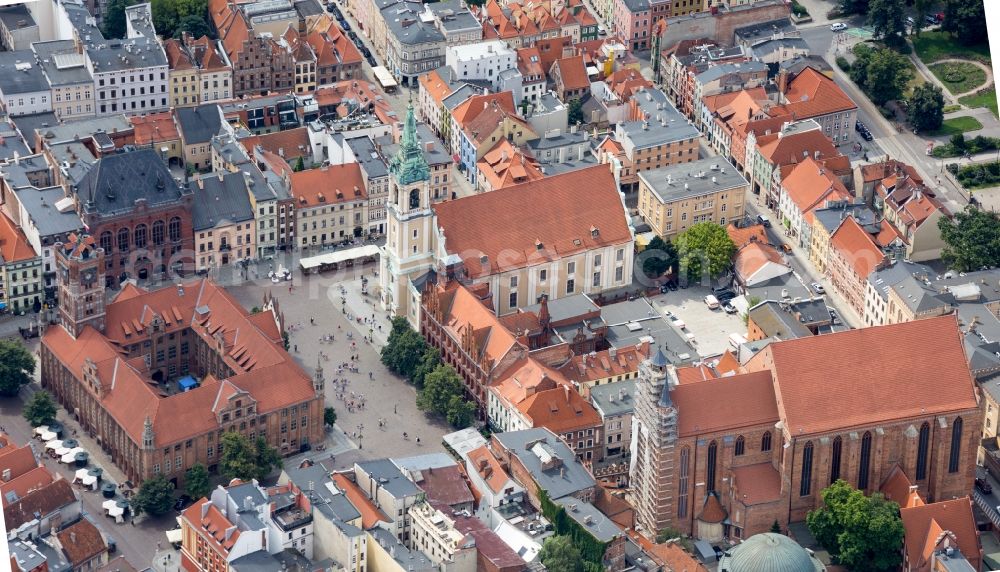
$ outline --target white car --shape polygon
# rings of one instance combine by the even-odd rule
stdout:
[[[832,32],[840,32],[845,30],[849,27],[846,24],[839,22],[832,24],[830,28]]]

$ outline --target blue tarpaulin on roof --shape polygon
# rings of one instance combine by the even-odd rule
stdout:
[[[185,376],[178,381],[179,386],[182,391],[186,391],[194,388],[198,386],[197,381],[191,376]]]

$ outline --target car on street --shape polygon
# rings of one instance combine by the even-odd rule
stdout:
[[[350,32],[352,29],[350,25],[346,20],[341,17],[338,21],[342,29],[346,32]]]
[[[708,295],[704,297],[704,302],[708,308],[712,310],[716,310],[720,308],[720,302],[714,295]]]
[[[866,141],[872,141],[873,137],[871,133],[866,129],[860,133],[861,137]]]
[[[793,252],[792,248],[789,244],[785,243],[781,243],[781,250],[787,254],[792,254]]]
[[[985,494],[991,494],[992,488],[989,482],[985,478],[981,477],[977,477],[975,480],[975,488]]]
[[[193,503],[193,501],[191,497],[185,494],[180,496],[174,503],[174,509],[179,512],[182,511]]]
[[[376,60],[369,54],[370,55],[366,55],[366,59],[370,66],[375,68],[378,64]]]
[[[935,25],[939,22],[935,15],[928,15],[926,16],[925,17],[925,22],[930,25]]]
[[[913,17],[907,17],[906,20],[906,24],[911,27],[912,27],[915,25],[915,21]]]
[[[829,313],[831,320],[831,324],[836,325],[840,324],[840,320],[839,315],[835,309],[831,308],[829,309]]]
[[[714,296],[722,303],[727,303],[736,297],[736,293],[731,291],[724,292],[718,293]]]
[[[757,222],[757,223],[762,225],[766,228],[770,228],[771,224],[768,218],[762,214],[758,214],[756,218]]]
[[[835,23],[830,26],[830,30],[834,32],[840,32],[845,30],[849,27],[847,25],[841,22],[836,22],[838,23]]]
[[[366,46],[362,45],[361,47],[360,45],[360,50],[364,56],[366,58],[371,59],[371,53],[369,49]]]
[[[811,286],[814,291],[819,294],[825,294],[825,289],[821,284],[817,282],[812,282]]]
[[[735,314],[739,311],[730,303],[727,303],[723,306],[723,310],[728,314]]]

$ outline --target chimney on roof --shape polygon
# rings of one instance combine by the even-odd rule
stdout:
[[[569,387],[568,385],[564,385],[563,387],[564,391],[564,396],[567,403],[570,401],[569,391]]]

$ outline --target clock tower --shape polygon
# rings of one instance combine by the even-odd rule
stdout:
[[[422,285],[434,268],[434,215],[431,208],[430,169],[419,143],[412,101],[409,105],[398,152],[390,161],[391,188],[387,206],[387,235],[380,262],[380,296],[382,307],[394,315],[406,317],[414,327],[418,326]]]
[[[71,235],[68,242],[55,244],[55,258],[59,304],[59,315],[62,326],[75,338],[79,336],[85,326],[89,325],[102,332],[105,327],[105,254],[103,249],[97,247],[92,236],[86,235]]]

